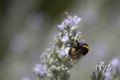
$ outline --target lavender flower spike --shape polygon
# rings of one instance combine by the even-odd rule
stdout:
[[[57,26],[59,30],[59,31],[56,38],[55,39],[55,43],[46,49],[46,50],[41,58],[41,63],[43,64],[36,64],[36,66],[34,68],[34,72],[37,77],[38,80],[41,78],[50,78],[50,80],[67,80],[71,77],[70,76],[69,70],[74,66],[73,61],[73,59],[70,55],[69,57],[69,52],[71,47],[70,46],[75,44],[76,46],[76,42],[74,41],[79,41],[80,37],[81,37],[81,33],[78,28],[78,25],[77,25],[80,21],[82,19],[76,16],[70,16],[66,15],[68,16],[62,21],[60,25]]]
[[[34,66],[34,71],[36,75],[43,77],[46,75],[47,71],[46,72],[47,65],[36,64],[35,68]]]

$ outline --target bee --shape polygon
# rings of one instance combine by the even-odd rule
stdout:
[[[81,57],[86,55],[88,53],[89,49],[89,48],[88,44],[82,41],[81,42],[75,41],[73,46],[73,44],[72,44],[70,49],[69,51],[69,55],[73,60],[77,60],[82,58]],[[75,63],[76,63],[76,62],[75,61]]]

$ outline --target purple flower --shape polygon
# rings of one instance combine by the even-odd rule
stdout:
[[[73,16],[75,17],[69,17],[64,20],[59,26],[58,24],[58,28],[61,30],[65,30],[64,29],[67,24],[70,28],[71,26],[71,30],[79,28],[77,27],[79,26],[74,26],[72,25],[77,25],[81,20],[82,19],[77,16]]]
[[[112,72],[108,71],[104,73],[104,74],[106,80],[111,80],[111,73]]]
[[[34,68],[35,75],[36,74],[40,76],[45,76],[47,72],[46,69],[47,69],[47,65],[43,64],[44,65],[40,64],[36,64],[36,66]]]
[[[73,22],[72,18],[68,18],[64,20],[64,23],[68,25],[74,24],[73,23]]]
[[[63,42],[67,42],[68,40],[68,33],[67,33],[62,37],[61,41]]]
[[[77,25],[81,20],[82,19],[77,16],[73,16],[75,17],[65,19],[64,22],[65,24],[70,25]]]
[[[117,67],[119,64],[120,60],[117,58],[115,58],[111,60],[110,63],[112,67]]]
[[[59,26],[58,24],[58,28],[61,30],[65,29],[64,28],[64,23],[62,22]]]
[[[81,20],[82,19],[77,16],[74,16],[73,19],[74,24],[78,24]]]
[[[60,48],[62,49],[58,52],[61,56],[68,56],[68,53],[70,48],[68,47],[64,48]]]
[[[65,56],[66,54],[64,49],[61,49],[59,52],[59,53],[61,56]]]

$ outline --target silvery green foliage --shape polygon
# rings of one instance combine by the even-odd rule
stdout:
[[[93,73],[91,77],[92,80],[120,80],[120,59],[116,58],[112,59],[108,65],[105,65],[104,62],[100,62],[97,66],[96,64],[96,71],[94,72]]]
[[[48,48],[46,50],[42,55],[40,59],[41,59],[41,63],[37,64],[36,65],[33,70],[34,70],[34,74],[35,74],[38,80],[45,78],[49,78],[51,80],[68,80],[70,76],[69,71],[73,66],[73,62],[72,62],[73,60],[68,54],[70,48],[70,44],[75,44],[73,43],[77,40],[78,42],[81,36],[81,32],[78,31],[78,24],[81,20],[82,19],[76,16],[71,16],[67,15],[67,17],[62,21],[60,25],[58,25],[58,27],[59,31],[53,44]]]

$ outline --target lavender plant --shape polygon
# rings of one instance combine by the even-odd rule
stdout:
[[[59,31],[55,39],[53,44],[45,50],[45,52],[41,55],[40,59],[40,63],[35,65],[33,71],[36,76],[37,80],[44,79],[46,78],[50,80],[69,80],[70,76],[69,70],[73,67],[74,58],[73,60],[73,58],[69,56],[69,52],[71,47],[71,43],[72,45],[76,45],[76,41],[80,41],[81,35],[82,35],[80,31],[78,31],[78,24],[81,20],[82,19],[77,16],[71,16],[67,14],[67,17],[62,21],[60,25],[57,26]],[[97,66],[96,64],[96,69],[91,76],[91,80],[120,80],[120,59],[116,58],[112,59],[108,65],[107,64],[106,66],[104,62],[100,62]]]
[[[68,55],[70,48],[70,46],[71,44],[76,45],[75,41],[79,41],[81,37],[81,33],[82,32],[78,31],[78,24],[81,20],[82,19],[77,16],[71,16],[67,14],[66,13],[66,18],[62,21],[60,25],[58,25],[58,27],[59,31],[53,44],[48,48],[46,50],[41,56],[40,59],[42,60],[40,60],[41,62],[35,66],[33,70],[34,70],[34,74],[36,75],[37,79],[38,80],[45,78],[49,78],[51,80],[68,80],[70,76],[69,71],[73,66],[73,59]]]
[[[115,58],[113,59],[112,59],[108,65],[105,65],[104,62],[100,62],[97,66],[96,64],[96,71],[94,71],[91,77],[92,80],[120,80],[120,59],[116,58]]]

